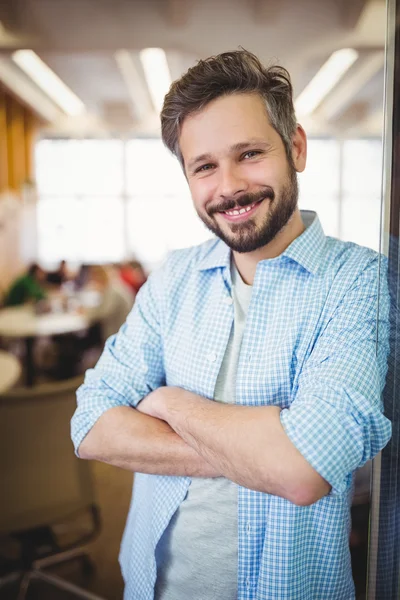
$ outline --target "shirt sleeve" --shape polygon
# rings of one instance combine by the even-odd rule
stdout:
[[[291,441],[311,465],[332,487],[332,494],[344,492],[348,487],[353,471],[375,456],[389,441],[391,433],[391,424],[383,414],[381,396],[386,377],[389,334],[389,297],[386,277],[379,274],[379,258],[370,262],[342,298],[317,341],[301,373],[296,393],[290,408],[281,411],[281,422]]]
[[[161,334],[161,306],[163,301],[161,280],[162,271],[153,274],[139,292],[132,310],[119,332],[108,339],[102,354],[95,368],[87,371],[83,385],[77,390],[77,407],[71,422],[71,436],[77,453],[82,441],[102,414],[112,407],[123,406],[136,407],[139,402],[153,390],[165,384],[165,378]]]

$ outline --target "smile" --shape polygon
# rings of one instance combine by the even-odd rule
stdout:
[[[221,211],[219,214],[223,215],[227,220],[236,222],[239,221],[244,220],[254,212],[259,204],[263,201],[261,200],[246,207],[239,208],[231,210],[225,211]]]

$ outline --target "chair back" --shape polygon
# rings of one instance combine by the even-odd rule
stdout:
[[[87,507],[94,503],[94,495],[90,463],[79,459],[75,456],[70,436],[70,420],[76,407],[76,390],[82,382],[82,376],[63,381],[40,385],[30,388],[15,388],[0,396],[0,465],[1,481],[0,504],[0,533],[8,534],[57,523],[78,511]]]

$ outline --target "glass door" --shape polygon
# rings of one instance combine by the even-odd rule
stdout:
[[[385,414],[391,420],[393,429],[391,440],[380,456],[374,460],[373,465],[367,595],[368,600],[394,600],[400,597],[400,475],[399,471],[400,453],[399,387],[400,365],[399,359],[400,345],[400,324],[399,301],[400,290],[399,267],[400,170],[400,0],[388,0],[388,8],[386,56],[384,156],[381,222],[381,285],[388,283],[391,303],[390,312],[390,346],[387,377],[383,397]],[[382,286],[381,294],[385,293]]]

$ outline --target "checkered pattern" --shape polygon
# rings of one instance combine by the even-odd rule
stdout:
[[[348,600],[354,598],[348,542],[352,472],[375,454],[387,443],[392,427],[381,411],[381,395],[386,369],[389,300],[385,285],[380,290],[379,320],[377,314],[379,256],[372,250],[326,237],[316,216],[310,226],[279,257],[258,263],[239,360],[236,387],[236,403],[246,405],[276,405],[282,407],[281,422],[292,442],[333,488],[330,494],[309,507],[297,507],[285,499],[239,487],[238,520],[238,600]],[[146,395],[160,385],[179,386],[211,399],[233,322],[229,249],[220,241],[214,240],[200,246],[172,254],[161,269],[153,274],[140,292],[130,317],[117,335],[110,338],[96,368],[89,371],[78,393],[78,407],[72,422],[72,435],[76,448],[103,412],[112,407],[123,405],[135,406]],[[155,547],[176,509],[185,498],[190,478],[137,474],[120,557],[125,584],[125,600],[152,600],[156,574]]]

